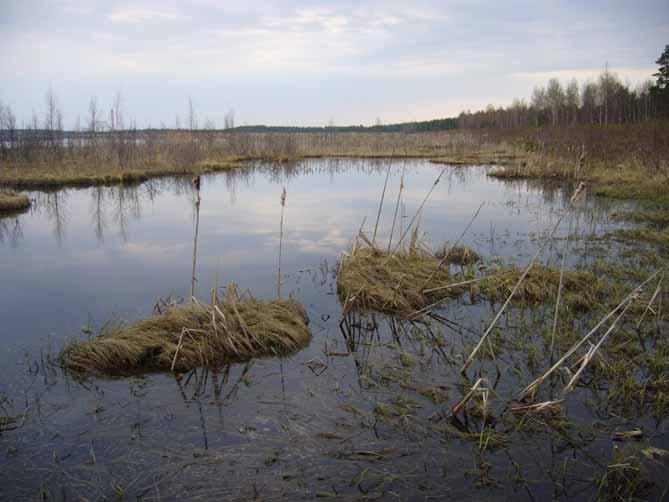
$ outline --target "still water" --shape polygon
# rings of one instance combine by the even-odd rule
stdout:
[[[486,176],[486,167],[444,167],[420,160],[316,160],[287,165],[256,164],[249,169],[203,176],[197,259],[197,294],[206,299],[212,287],[233,281],[261,299],[276,295],[281,190],[286,187],[281,290],[302,302],[308,311],[313,338],[309,347],[289,359],[265,359],[214,370],[197,370],[179,381],[169,374],[78,382],[66,376],[54,362],[65,341],[93,332],[108,320],[133,320],[149,315],[158,298],[184,298],[189,294],[195,220],[194,195],[189,178],[151,180],[139,186],[75,189],[29,194],[35,201],[29,213],[0,219],[0,415],[14,417],[10,429],[0,433],[0,499],[140,498],[145,500],[200,499],[311,499],[322,496],[422,499],[429,497],[479,500],[505,498],[591,498],[596,491],[591,479],[602,475],[610,457],[611,442],[588,436],[581,447],[547,435],[530,436],[519,444],[481,454],[477,442],[445,435],[428,427],[461,396],[457,351],[477,335],[492,313],[491,305],[447,305],[440,313],[450,321],[435,329],[446,350],[432,350],[407,327],[381,316],[360,320],[359,330],[373,333],[374,342],[351,347],[340,330],[341,306],[336,294],[336,266],[363,222],[366,234],[373,233],[386,173],[391,172],[376,240],[387,241],[402,173],[405,187],[399,211],[403,226],[409,222],[441,171],[445,172],[421,213],[420,229],[433,248],[458,238],[481,204],[485,204],[462,241],[487,258],[526,264],[569,201],[571,187],[502,182]],[[622,206],[588,196],[576,211],[571,230],[574,240],[569,266],[616,252],[589,238],[620,226],[608,216]],[[379,402],[396,402],[404,399],[408,415],[381,422],[373,413]],[[397,354],[409,354],[416,364],[406,370],[411,386],[379,377],[401,366]],[[414,390],[427,385],[443,388],[449,400],[437,404]],[[559,263],[558,246],[568,231],[566,218],[543,263]],[[660,446],[666,442],[666,425],[655,424]],[[587,423],[595,419],[581,405],[576,412]],[[508,377],[509,390],[519,382]]]

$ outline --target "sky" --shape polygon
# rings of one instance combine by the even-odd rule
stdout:
[[[564,82],[574,76],[581,82],[595,78],[605,65],[634,85],[650,77],[656,68],[655,62],[669,41],[669,4],[666,0],[608,1],[360,0],[296,0],[252,2],[247,0],[137,1],[89,0],[0,0],[0,102],[11,106],[20,122],[44,111],[46,90],[51,86],[59,101],[67,128],[73,126],[78,115],[84,120],[91,95],[107,110],[117,92],[122,96],[125,116],[134,119],[138,126],[174,126],[178,115],[183,125],[189,96],[193,101],[200,126],[208,119],[222,127],[226,113],[233,109],[236,124],[299,125],[336,125],[390,123],[456,116],[459,112],[509,104],[515,96],[529,98],[533,87],[554,76]]]

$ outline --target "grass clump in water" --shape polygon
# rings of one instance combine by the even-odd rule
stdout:
[[[576,270],[564,270],[562,304],[575,311],[586,311],[601,303],[611,291],[611,286],[598,278],[592,272]],[[551,267],[535,264],[531,269],[512,299],[516,304],[533,305],[545,303],[554,300],[557,296],[560,278],[560,269],[556,267]],[[494,302],[505,301],[513,290],[524,270],[511,266],[503,266],[491,273],[480,282],[481,294],[487,299]]]
[[[464,246],[455,246],[451,247],[446,243],[435,253],[435,257],[441,260],[445,258],[445,263],[464,266],[473,264],[478,262],[482,259],[479,254],[471,248]]]
[[[0,212],[7,211],[19,211],[24,210],[30,207],[30,199],[25,195],[16,193],[12,191],[0,191]]]
[[[615,238],[625,241],[637,241],[646,242],[663,246],[669,246],[669,227],[662,229],[647,228],[627,229],[618,230],[613,234]]]
[[[451,277],[446,267],[439,268],[440,260],[414,240],[407,247],[393,252],[389,252],[370,247],[354,248],[349,256],[344,257],[341,263],[337,284],[338,294],[346,309],[353,308],[407,316],[428,305],[436,298],[442,298],[445,293],[434,295],[423,292],[427,289],[450,282]]]
[[[105,328],[95,339],[84,342],[73,342],[66,346],[61,356],[63,366],[74,373],[111,375],[137,372],[173,370],[183,372],[197,367],[212,366],[260,357],[286,355],[305,347],[311,339],[306,312],[300,304],[293,300],[260,301],[249,297],[241,298],[232,283],[225,298],[206,304],[195,303],[170,307],[154,316],[127,326],[122,325]]]

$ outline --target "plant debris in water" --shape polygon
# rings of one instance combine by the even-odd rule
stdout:
[[[293,300],[260,301],[248,296],[242,298],[232,283],[227,289],[227,295],[221,300],[216,299],[210,304],[193,303],[188,305],[172,306],[147,319],[129,325],[107,327],[97,338],[84,342],[73,342],[66,346],[61,357],[63,366],[74,373],[85,374],[119,374],[148,371],[173,371],[183,372],[198,367],[207,367],[248,360],[252,358],[290,354],[306,346],[311,338],[306,312],[300,304]]]

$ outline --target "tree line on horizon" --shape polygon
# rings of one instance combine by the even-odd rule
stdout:
[[[530,100],[516,99],[507,107],[497,107],[490,105],[484,110],[474,112],[464,111],[456,117],[390,124],[362,125],[313,127],[256,125],[235,127],[234,111],[230,109],[225,116],[223,129],[228,131],[261,133],[342,132],[426,132],[462,129],[549,127],[560,127],[580,125],[603,125],[637,123],[660,118],[669,118],[669,44],[656,62],[659,66],[655,83],[650,79],[634,87],[623,81],[606,67],[596,80],[579,84],[575,78],[564,84],[554,77],[544,86],[535,87]],[[122,96],[117,92],[107,118],[95,97],[90,99],[88,114],[83,125],[80,117],[76,118],[72,129],[66,130],[64,126],[64,114],[50,85],[45,97],[46,110],[40,118],[34,111],[30,122],[25,122],[19,127],[16,116],[10,106],[0,103],[0,150],[18,146],[22,143],[34,141],[50,149],[72,138],[97,136],[124,131],[132,132],[173,131],[195,131],[212,132],[220,130],[209,119],[199,128],[192,100],[188,99],[186,118],[183,123],[177,114],[174,127],[168,127],[164,124],[159,128],[138,129],[135,120],[125,121]]]

